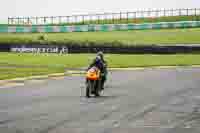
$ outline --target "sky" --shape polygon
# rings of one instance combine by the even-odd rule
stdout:
[[[130,11],[143,10],[154,9],[158,9],[185,8],[198,8],[198,5],[200,5],[200,0],[2,0],[0,6],[0,23],[7,23],[7,18],[10,17],[18,17],[39,16],[65,16],[69,15],[86,14],[90,14],[108,12],[117,12],[124,11],[122,12]]]

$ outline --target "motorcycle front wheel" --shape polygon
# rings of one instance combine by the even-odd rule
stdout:
[[[96,97],[99,97],[100,96],[101,88],[101,84],[102,86],[101,81],[102,80],[97,80],[99,81],[96,81],[95,94]]]
[[[90,94],[92,94],[92,90],[93,92],[95,88],[94,88],[95,86],[95,82],[91,80],[88,80],[86,84],[86,97],[89,98],[90,98]]]

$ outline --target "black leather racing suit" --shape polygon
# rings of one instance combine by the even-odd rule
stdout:
[[[106,76],[107,72],[106,67],[106,62],[104,60],[103,61],[101,57],[100,60],[97,56],[90,65],[89,64],[88,71],[91,67],[96,66],[99,70],[100,68],[101,73],[105,74],[102,76],[102,83],[101,81],[102,85],[102,89],[104,89],[104,84],[106,80]]]

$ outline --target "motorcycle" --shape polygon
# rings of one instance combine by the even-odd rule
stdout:
[[[86,74],[86,97],[89,98],[90,98],[90,95],[93,94],[97,97],[101,96],[100,95],[101,90],[102,91],[101,81],[102,79],[102,75],[100,70],[96,67],[93,67],[89,69]]]

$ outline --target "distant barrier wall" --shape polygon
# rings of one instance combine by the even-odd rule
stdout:
[[[93,25],[83,25],[65,26],[44,26],[40,25],[22,26],[12,26],[0,25],[0,32],[3,33],[50,33],[69,32],[79,32],[98,31],[108,31],[127,30],[134,30],[153,29],[157,29],[176,28],[185,28],[200,27],[200,21],[183,21],[179,22],[169,22],[153,23],[135,24],[111,24]]]
[[[98,51],[103,51],[104,53],[121,54],[176,54],[181,53],[188,54],[186,53],[199,54],[200,52],[200,45],[182,45],[174,46],[176,45],[166,46],[168,45],[162,46],[155,46],[151,45],[143,46],[113,46],[115,47],[109,46],[78,46],[70,45],[58,44],[60,45],[52,44],[15,44],[9,43],[11,44],[1,44],[0,47],[0,52],[11,52],[30,53],[66,53],[64,54],[71,53],[95,53]]]

